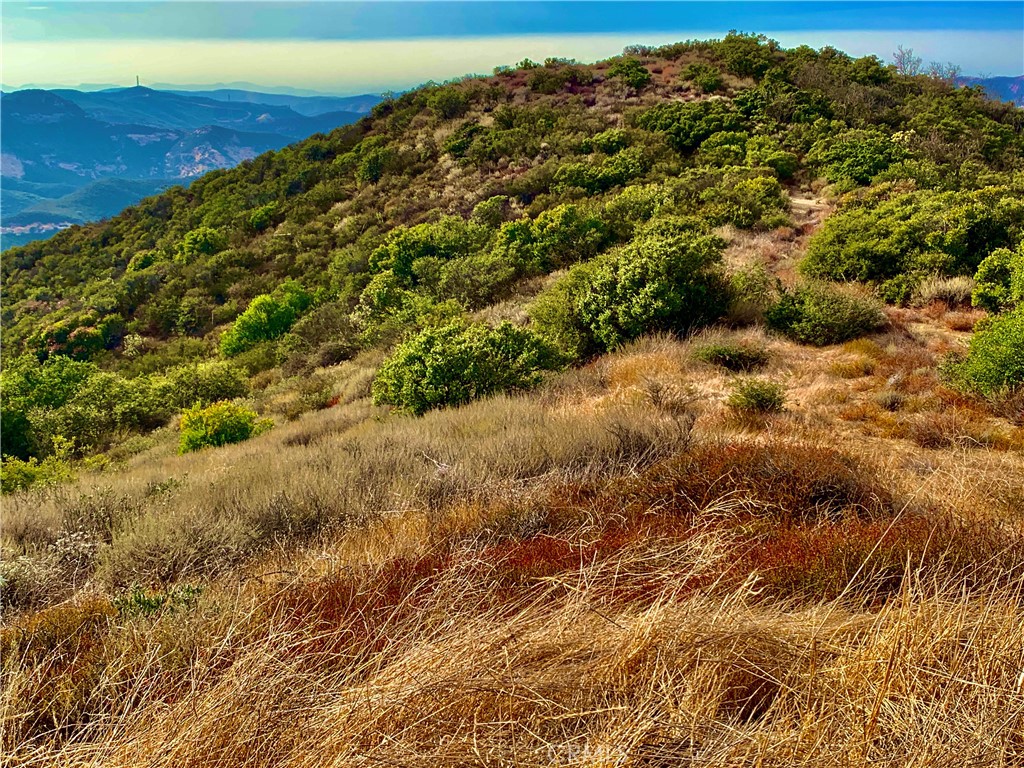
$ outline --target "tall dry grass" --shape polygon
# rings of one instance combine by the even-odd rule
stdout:
[[[84,475],[76,484],[12,497],[4,505],[5,611],[1,632],[0,743],[4,764],[38,766],[580,765],[1014,766],[1024,764],[1024,456],[1016,447],[957,442],[929,448],[886,426],[880,412],[859,421],[839,417],[858,404],[892,403],[888,416],[927,419],[951,403],[928,368],[940,343],[911,326],[865,343],[813,353],[755,330],[711,333],[690,342],[651,338],[560,377],[529,397],[502,397],[414,419],[390,415],[358,399],[301,417],[247,443],[180,457],[160,443],[116,474]],[[786,411],[752,428],[729,420],[724,403],[734,374],[694,358],[696,346],[741,339],[771,351],[765,374],[786,387]],[[1011,433],[1015,427],[981,403],[962,401],[964,417]],[[854,355],[872,360],[871,371],[852,379],[828,371]]]

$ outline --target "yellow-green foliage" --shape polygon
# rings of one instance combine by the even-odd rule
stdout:
[[[179,453],[186,453],[208,447],[214,447],[243,441],[270,427],[272,423],[267,420],[259,420],[256,412],[239,405],[224,401],[207,406],[196,405],[182,413],[180,424],[180,436]]]

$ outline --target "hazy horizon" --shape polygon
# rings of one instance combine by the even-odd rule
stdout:
[[[814,2],[708,3],[537,2],[519,3],[467,2],[172,2],[4,3],[3,10],[3,67],[5,88],[134,85],[137,74],[143,84],[199,88],[242,82],[267,89],[290,88],[340,96],[411,88],[422,83],[481,73],[527,58],[566,56],[588,62],[616,55],[628,44],[661,44],[687,39],[721,37],[732,28],[769,35],[787,47],[832,45],[854,56],[875,55],[887,62],[898,45],[911,48],[926,61],[953,62],[971,76],[1016,76],[1024,73],[1024,2]]]

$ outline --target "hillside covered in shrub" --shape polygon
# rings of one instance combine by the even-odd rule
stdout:
[[[785,49],[763,38],[732,33],[722,40],[630,49],[622,57],[592,65],[557,59],[497,69],[494,76],[426,86],[381,103],[368,118],[146,200],[106,223],[73,228],[46,242],[11,250],[4,258],[4,455],[46,457],[56,437],[72,440],[81,455],[105,449],[126,433],[145,432],[176,409],[195,405],[164,393],[202,360],[229,370],[227,389],[206,393],[207,402],[239,396],[244,381],[272,369],[294,376],[372,350],[386,350],[417,332],[478,322],[495,305],[560,354],[560,365],[575,364],[651,331],[684,333],[716,321],[747,300],[743,292],[774,290],[723,262],[730,232],[793,231],[789,195],[825,182],[839,209],[810,238],[798,271],[803,281],[863,282],[884,302],[908,304],[924,280],[979,278],[977,301],[992,312],[1013,309],[1024,269],[1017,257],[1024,223],[1024,118],[1018,109],[927,75],[907,76],[871,57],[854,59],[832,49]],[[793,275],[767,312],[769,325],[805,343],[833,344],[878,327],[879,310],[823,285],[794,285]],[[975,382],[968,364],[963,386],[990,393],[992,378]],[[503,384],[525,385],[540,368]],[[61,379],[53,392],[38,382]],[[998,386],[1020,381],[1012,372]]]
[[[0,532],[0,750],[10,765],[91,767],[408,766],[1015,766],[1024,764],[1024,184],[1022,112],[969,89],[828,49],[783,49],[768,39],[732,34],[721,40],[642,48],[593,65],[555,59],[416,90],[381,103],[367,119],[149,199],[113,219],[4,254],[2,390],[3,528]]]

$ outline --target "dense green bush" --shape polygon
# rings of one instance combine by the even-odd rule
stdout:
[[[433,408],[458,405],[495,392],[525,390],[539,383],[543,371],[558,368],[562,360],[552,346],[532,332],[504,323],[495,328],[480,324],[467,325],[458,321],[445,326],[426,329],[398,346],[378,371],[372,387],[374,403],[393,405],[417,415]]]
[[[718,68],[704,62],[694,62],[685,67],[680,74],[680,80],[689,83],[700,93],[709,94],[719,90],[723,85],[722,75]]]
[[[988,396],[998,395],[1008,390],[1024,385],[1024,305],[1010,312],[993,318],[983,325],[979,324],[970,342],[969,349],[965,357],[947,362],[943,370],[944,375],[956,385],[966,390]]]
[[[991,312],[998,312],[1024,303],[1024,242],[1014,251],[1004,248],[995,250],[980,263],[974,278],[976,286],[972,296],[972,303]]]
[[[189,263],[201,256],[209,256],[224,250],[227,244],[227,240],[223,233],[209,227],[200,227],[185,234],[178,247],[177,258],[184,263]]]
[[[651,82],[651,75],[647,68],[637,59],[629,58],[622,58],[615,61],[608,69],[608,77],[619,79],[630,88],[636,90],[641,90]]]
[[[243,370],[229,362],[213,360],[179,366],[166,372],[168,401],[178,408],[186,408],[198,404],[206,404],[242,397],[249,393],[249,382]]]
[[[448,120],[460,117],[469,109],[469,99],[464,92],[454,87],[443,87],[435,90],[427,97],[427,106],[437,115],[443,119]]]
[[[749,372],[766,366],[770,359],[769,351],[762,347],[744,343],[718,343],[700,346],[694,352],[694,356],[698,359],[724,368],[733,372]]]
[[[680,152],[690,152],[698,148],[702,142],[717,133],[728,131],[733,132],[744,131],[745,121],[742,115],[738,112],[726,101],[697,101],[695,102],[675,102],[658,104],[638,114],[634,119],[635,124],[642,129],[658,133],[664,133],[672,146]]]
[[[861,184],[868,184],[872,178],[892,165],[909,157],[908,151],[891,137],[876,130],[855,130],[822,140],[814,146],[808,156],[808,162],[819,167],[831,183],[848,180]]]
[[[390,271],[407,285],[412,286],[415,282],[416,262],[425,259],[446,260],[471,255],[483,249],[491,236],[491,230],[486,226],[454,216],[446,216],[435,222],[409,227],[398,227],[389,232],[380,246],[373,251],[369,258],[369,267],[372,272]]]
[[[758,224],[770,223],[772,228],[780,221],[787,221],[784,212],[788,206],[788,200],[777,179],[764,176],[737,175],[725,175],[720,184],[708,188],[701,193],[700,198],[704,205],[699,212],[713,224],[729,223],[742,228],[749,228]]]
[[[8,494],[34,486],[56,484],[74,480],[75,472],[70,459],[73,448],[73,441],[61,438],[54,442],[50,454],[40,461],[34,455],[26,460],[5,454],[0,462],[0,493]]]
[[[297,283],[290,281],[281,285],[271,294],[265,294],[255,297],[247,309],[236,320],[232,327],[221,336],[220,347],[221,351],[225,356],[232,357],[251,349],[262,342],[274,340],[285,334],[292,326],[298,317],[311,303],[312,297]]]
[[[1024,200],[1012,188],[1000,187],[967,192],[940,192],[925,191],[896,195],[873,202],[848,207],[829,217],[811,240],[801,269],[807,276],[822,279],[871,281],[880,283],[897,277],[918,278],[930,274],[950,275],[973,274],[982,260],[995,249],[1017,244],[1024,224]]]
[[[173,410],[165,381],[161,378],[145,377],[126,379],[114,373],[101,371],[94,365],[59,356],[47,359],[43,364],[29,355],[7,362],[0,377],[2,411],[0,437],[3,455],[25,459],[48,456],[56,441],[73,440],[75,451],[82,452],[103,447],[120,432],[150,430],[165,422]]]
[[[655,231],[640,236],[623,248],[576,267],[551,291],[566,306],[564,311],[557,309],[549,298],[535,304],[532,315],[538,330],[563,349],[590,350],[612,349],[643,334],[658,331],[684,332],[714,320],[724,312],[728,299],[726,285],[719,268],[724,243],[720,238],[691,231]]]
[[[187,410],[181,415],[179,453],[191,452],[207,447],[215,447],[246,440],[271,426],[269,420],[260,421],[255,412],[243,406],[224,401],[204,407],[197,405]]]
[[[782,149],[776,139],[766,136],[753,136],[746,143],[746,151],[745,164],[751,167],[768,167],[773,169],[778,177],[783,180],[791,178],[796,172],[799,167],[798,157],[792,152]]]
[[[766,311],[766,321],[769,328],[782,333],[802,343],[820,346],[840,343],[876,330],[886,323],[885,314],[875,301],[854,296],[824,284],[807,284],[784,292],[778,302]]]
[[[606,242],[605,228],[601,219],[578,206],[567,204],[549,209],[533,220],[523,219],[504,224],[498,232],[494,248],[495,255],[507,261],[521,275],[541,274],[585,260],[595,255]]]

